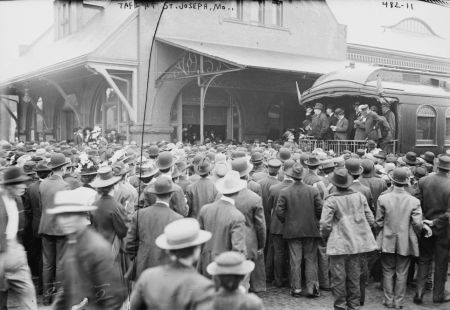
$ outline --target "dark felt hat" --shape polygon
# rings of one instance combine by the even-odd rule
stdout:
[[[330,182],[337,187],[344,188],[348,188],[353,183],[353,179],[346,168],[337,168],[333,173],[330,178]]]
[[[14,166],[12,166],[7,168],[3,171],[3,175],[1,181],[0,179],[0,184],[5,185],[10,185],[22,183],[26,182],[31,180],[31,178],[25,174],[23,170],[21,168]]]

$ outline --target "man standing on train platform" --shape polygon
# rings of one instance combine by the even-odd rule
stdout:
[[[314,107],[314,115],[312,116],[311,125],[311,134],[315,139],[322,140],[326,139],[329,128],[329,123],[328,118],[324,112],[323,113],[324,107],[322,103],[316,103]]]
[[[395,115],[393,111],[391,111],[391,105],[390,101],[389,101],[384,98],[382,98],[381,103],[381,107],[382,115],[386,120],[389,125],[390,129],[391,140],[392,139],[396,139],[396,119]],[[380,144],[383,150],[387,153],[392,153],[393,151],[393,146],[392,142],[382,141],[380,141]]]
[[[414,299],[414,303],[421,305],[425,291],[425,285],[433,260],[434,265],[433,303],[443,303],[450,302],[450,292],[445,290],[445,285],[447,278],[450,244],[450,182],[449,171],[450,173],[450,156],[443,155],[438,158],[437,172],[420,179],[418,183],[418,189],[416,196],[421,202],[422,211],[425,224],[429,225],[432,229],[432,237],[426,239],[423,235],[419,239],[419,251],[420,253],[418,265],[416,293]]]

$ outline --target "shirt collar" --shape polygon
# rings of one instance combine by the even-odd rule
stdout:
[[[166,201],[156,200],[155,205],[157,203],[162,204],[168,207],[170,207],[169,203],[165,202]]]
[[[235,205],[235,203],[234,199],[227,197],[223,195],[222,195],[220,199],[230,203],[234,205]]]

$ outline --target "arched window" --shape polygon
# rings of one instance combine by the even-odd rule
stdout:
[[[446,109],[445,118],[446,119],[445,126],[445,145],[450,145],[450,108],[448,108]]]
[[[416,140],[416,144],[419,145],[431,145],[429,144],[436,145],[436,112],[433,107],[429,106],[420,106],[417,111],[417,117]]]

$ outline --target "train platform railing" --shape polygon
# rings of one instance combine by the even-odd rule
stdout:
[[[338,155],[340,155],[347,150],[354,153],[359,149],[365,149],[367,141],[365,140],[320,140],[308,137],[304,137],[299,139],[299,148],[306,152],[311,152],[316,149],[320,148],[325,151],[329,151],[331,150]],[[397,148],[397,140],[393,140],[391,143],[392,153],[393,151],[394,155]]]

